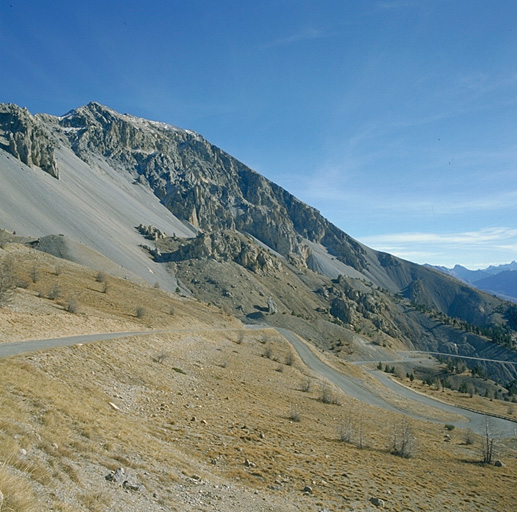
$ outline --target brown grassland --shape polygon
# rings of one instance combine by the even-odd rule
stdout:
[[[388,447],[404,418],[355,401],[306,369],[289,344],[274,329],[248,329],[237,320],[208,305],[153,288],[110,277],[14,244],[0,248],[0,260],[8,260],[18,284],[7,305],[0,306],[0,342],[5,342],[102,332],[155,330],[149,334],[35,352],[0,360],[0,490],[4,496],[3,511],[190,511],[301,511],[376,510],[369,498],[381,498],[387,511],[513,511],[517,478],[517,438],[497,442],[497,458],[504,462],[503,468],[480,463],[480,437],[468,445],[461,430],[447,431],[444,425],[413,420],[408,425],[416,444],[409,459],[390,454]],[[135,491],[104,478],[119,467],[142,485]],[[478,408],[507,409],[509,405],[476,397]],[[346,371],[347,366],[325,354],[333,365]],[[329,393],[333,400],[321,401],[322,393]]]

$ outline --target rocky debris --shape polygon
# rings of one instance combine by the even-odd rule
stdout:
[[[379,508],[384,508],[385,506],[385,504],[384,500],[381,499],[376,497],[371,497],[369,500],[373,505]]]
[[[278,311],[277,305],[276,304],[272,297],[269,297],[267,301],[268,310],[269,314],[276,314]]]
[[[135,475],[131,475],[127,473],[123,468],[119,468],[115,471],[113,471],[104,477],[106,480],[114,483],[129,491],[140,491],[144,490],[144,486],[138,479]]]
[[[170,253],[162,255],[164,260],[173,261],[181,261],[195,259],[214,259],[217,261],[233,261],[255,273],[264,274],[281,268],[281,263],[277,258],[260,247],[251,240],[237,233],[228,231],[213,233],[200,233],[196,238],[184,240],[180,246],[174,251]]]
[[[501,460],[497,460],[494,462],[494,466],[499,467],[505,467],[505,465]]]
[[[37,116],[32,116],[27,109],[11,104],[0,104],[0,148],[6,151],[29,167],[38,166],[55,178],[60,178],[54,153],[54,144],[49,133]]]
[[[305,494],[309,495],[313,494],[313,488],[310,486],[308,485],[304,487],[302,492]]]
[[[147,226],[140,224],[137,228],[140,233],[146,237],[153,240],[158,240],[167,238],[169,236],[158,228],[152,225]]]

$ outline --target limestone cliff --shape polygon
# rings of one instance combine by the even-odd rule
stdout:
[[[54,146],[52,142],[48,131],[40,120],[35,116],[33,116],[25,109],[12,104],[0,104],[0,148],[5,150],[25,164],[30,167],[37,166],[47,172],[55,178],[59,178],[59,174],[56,161],[54,154]]]
[[[291,254],[305,257],[308,251],[303,245],[303,238],[325,245],[332,254],[348,265],[359,270],[367,267],[363,249],[358,243],[322,217],[320,213],[193,132],[168,125],[119,114],[95,102],[64,115],[60,122],[76,154],[86,161],[94,154],[100,154],[115,165],[121,166],[141,182],[148,184],[167,207],[178,217],[205,231],[211,232],[228,229],[250,234],[284,256]]]

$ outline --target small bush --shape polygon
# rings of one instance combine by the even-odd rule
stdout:
[[[473,445],[475,441],[475,439],[473,431],[469,428],[464,433],[464,441],[465,445]]]
[[[332,390],[328,385],[324,385],[321,392],[320,401],[325,404],[337,405],[341,404],[338,397]]]
[[[306,377],[306,378],[302,380],[300,388],[301,388],[301,391],[306,392],[310,392],[312,389],[312,379],[311,381],[310,377]]]
[[[64,306],[66,311],[70,313],[74,314],[78,313],[79,308],[78,305],[76,298],[73,296],[69,296],[66,301]]]
[[[482,441],[481,446],[481,450],[482,462],[487,464],[491,464],[495,458],[496,450],[496,446],[495,441],[491,433],[490,428],[488,417],[485,417],[485,434]]]
[[[410,458],[414,456],[416,445],[416,440],[411,422],[406,416],[400,422],[393,425],[392,437],[390,443],[389,451],[394,455],[405,458]]]
[[[12,295],[12,291],[14,287],[14,273],[12,261],[11,257],[6,257],[0,264],[0,305],[9,303],[11,299]]]
[[[36,266],[33,266],[30,271],[29,273],[29,277],[30,277],[33,283],[37,283],[39,281],[40,277],[39,272]]]
[[[21,278],[17,280],[16,285],[18,288],[23,289],[28,289],[30,282],[26,280]]]
[[[295,361],[295,357],[293,353],[290,351],[289,351],[286,357],[286,359],[285,364],[289,366],[293,366]]]
[[[146,316],[146,309],[142,306],[140,306],[135,309],[135,316],[138,318],[142,318]]]
[[[169,357],[169,354],[166,352],[161,352],[157,354],[152,358],[154,362],[161,364]]]
[[[343,442],[350,443],[353,441],[354,431],[354,424],[351,416],[347,416],[343,422],[339,426],[338,432],[339,440]]]
[[[48,296],[51,300],[56,300],[60,298],[62,294],[60,286],[56,283],[55,283],[50,290]]]
[[[445,424],[445,429],[449,431],[453,431],[455,429],[455,425],[451,424]]]
[[[272,359],[273,357],[273,349],[271,345],[267,345],[265,348],[263,355],[263,357],[267,358],[268,359]]]
[[[103,283],[107,281],[107,276],[104,272],[100,271],[99,271],[96,276],[96,281],[100,283]]]
[[[299,410],[297,406],[293,406],[291,409],[289,417],[290,420],[294,422],[300,422],[301,420],[301,415]]]

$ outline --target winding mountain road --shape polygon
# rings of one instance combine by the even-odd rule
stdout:
[[[377,370],[367,371],[383,385],[386,390],[396,397],[411,401],[418,405],[430,406],[442,412],[461,416],[463,419],[455,421],[442,421],[429,417],[424,414],[416,414],[401,406],[394,405],[386,400],[380,395],[365,387],[362,380],[340,373],[324,363],[297,335],[287,329],[277,328],[278,332],[295,348],[303,362],[310,368],[333,383],[350,396],[368,404],[387,410],[407,415],[419,419],[439,423],[451,423],[460,428],[468,428],[481,435],[485,434],[486,423],[488,418],[489,427],[491,436],[499,438],[512,437],[517,436],[517,422],[478,413],[447,404],[416,392],[392,380],[384,373]]]
[[[84,335],[44,339],[4,343],[0,343],[0,359],[17,355],[24,353],[32,352],[40,350],[83,344],[131,336],[138,336],[154,334],[160,331],[133,331],[131,332],[121,332],[103,333]]]
[[[279,333],[295,348],[303,362],[314,371],[333,383],[348,395],[358,400],[383,409],[411,416],[418,419],[440,423],[445,423],[421,414],[416,414],[398,405],[394,405],[386,400],[380,395],[365,387],[363,380],[342,374],[326,364],[295,334],[287,329],[276,328]],[[94,334],[5,343],[0,344],[0,358],[4,358],[35,351],[95,342],[131,336],[144,336],[168,332],[188,332],[188,329],[175,331],[169,330],[156,330],[101,333]],[[458,427],[471,429],[482,436],[485,432],[487,416],[474,412],[449,405],[413,391],[393,381],[381,371],[369,371],[384,387],[396,396],[424,405],[433,407],[444,413],[459,415],[464,419],[455,422],[447,421],[454,424]],[[498,438],[517,436],[517,423],[497,417],[489,417],[489,423],[491,435]]]

